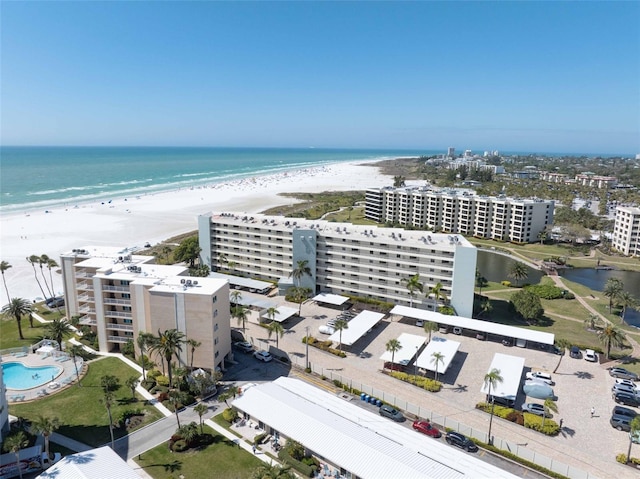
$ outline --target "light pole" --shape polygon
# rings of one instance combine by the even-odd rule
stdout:
[[[419,346],[416,346],[416,353],[414,357],[414,383],[417,384],[417,359],[418,359],[417,355],[419,348]]]
[[[309,369],[309,342],[308,344],[309,338],[309,326],[307,326],[305,327],[306,333],[305,343],[306,347],[306,368],[304,369]]]

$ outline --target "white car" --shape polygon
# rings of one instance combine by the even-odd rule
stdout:
[[[526,379],[531,380],[535,380],[552,386],[555,385],[550,374],[545,372],[537,371],[526,372]]]
[[[631,388],[636,388],[636,384],[632,381],[628,379],[616,378],[615,383],[616,384],[625,385]]]
[[[253,354],[254,358],[255,358],[261,361],[266,362],[272,361],[273,357],[272,356],[269,352],[262,350],[258,351],[257,351]]]
[[[586,349],[584,355],[584,359],[590,362],[598,362],[598,357],[594,350],[588,349]]]
[[[334,328],[328,325],[323,325],[319,327],[319,331],[320,333],[329,335],[334,334],[335,330]]]

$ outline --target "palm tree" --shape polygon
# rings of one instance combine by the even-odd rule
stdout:
[[[623,290],[624,286],[622,281],[616,278],[609,278],[606,282],[604,288],[603,293],[605,297],[609,298],[609,313],[611,313],[612,308],[614,301],[617,301],[618,297]]]
[[[198,437],[198,431],[197,426],[195,422],[190,423],[182,426],[177,429],[176,434],[180,436],[188,445],[192,444],[194,440]]]
[[[12,316],[16,319],[18,326],[19,337],[22,341],[25,339],[23,335],[21,324],[21,320],[23,316],[31,314],[33,311],[33,307],[31,303],[27,300],[22,298],[12,298],[9,303],[2,308],[1,313],[6,316]]]
[[[436,382],[438,379],[438,364],[440,363],[444,363],[444,358],[445,356],[441,353],[436,351],[432,353],[430,362],[435,363],[435,376]]]
[[[398,188],[399,187],[404,187],[405,185],[405,177],[404,177],[400,175],[396,175],[393,179],[394,183],[394,187]]]
[[[276,307],[271,307],[267,309],[266,314],[268,318],[272,321],[274,321],[276,316],[280,313],[279,312]]]
[[[228,390],[218,395],[217,399],[219,402],[222,401],[228,406],[226,407],[230,407],[228,401],[230,399],[236,396],[230,391]]]
[[[402,345],[398,339],[390,339],[386,344],[385,346],[387,351],[392,353],[392,358],[391,362],[393,366],[394,363],[395,353],[396,352],[402,349]]]
[[[110,434],[111,440],[111,446],[114,450],[114,442],[113,423],[113,419],[111,409],[115,401],[115,394],[111,391],[105,391],[103,397],[101,401],[105,407],[108,413],[109,425]]]
[[[159,339],[155,347],[164,358],[166,362],[170,387],[173,387],[173,380],[171,363],[174,356],[178,356],[182,351],[182,346],[185,341],[185,334],[175,329],[170,329],[163,332],[158,331]]]
[[[427,297],[434,296],[434,299],[436,303],[441,299],[442,299],[445,303],[447,298],[446,296],[442,290],[443,289],[443,285],[441,282],[437,282],[434,286],[430,288],[429,292],[427,293]]]
[[[479,296],[482,296],[482,288],[487,285],[488,282],[486,278],[482,275],[478,269],[476,269],[476,285],[479,289]]]
[[[12,265],[5,261],[1,261],[0,264],[0,272],[2,275],[3,282],[7,296],[7,301],[10,301],[10,297],[6,282],[5,274],[5,270],[6,271],[12,267]]]
[[[588,318],[584,320],[584,323],[588,330],[594,330],[596,327],[601,321],[600,317],[598,315],[594,314],[590,314]]]
[[[46,288],[50,296],[48,296],[52,298],[55,296],[52,290],[53,290],[53,286],[52,284],[50,288],[44,273],[43,265],[46,265],[49,260],[49,257],[45,254],[42,255],[38,257],[38,264],[40,269],[42,278]]]
[[[231,292],[230,296],[231,298],[231,302],[234,304],[239,304],[242,299],[242,295],[241,291],[237,290],[235,290]]]
[[[119,378],[115,376],[111,375],[102,375],[100,381],[101,387],[104,393],[112,393],[118,390],[120,386]]]
[[[45,293],[39,280],[38,281],[37,273],[35,268],[35,264],[40,262],[40,257],[36,255],[32,255],[26,258],[26,260],[32,265],[34,273],[34,276],[44,298],[46,299],[47,297],[46,293]]]
[[[190,346],[191,353],[191,357],[190,368],[192,371],[193,369],[194,354],[196,349],[201,346],[201,342],[194,339],[189,339],[186,341],[188,346]]]
[[[499,369],[494,368],[484,376],[484,384],[485,388],[488,388],[488,397],[492,397],[491,390],[496,388],[498,384],[503,382],[503,378],[500,373]],[[492,444],[491,430],[492,426],[492,421],[494,413],[494,408],[495,404],[493,400],[491,400],[491,407],[489,427],[488,436],[488,443]]]
[[[546,398],[543,405],[543,410],[542,423],[541,425],[543,429],[546,416],[550,415],[550,411],[555,412],[553,413],[558,413],[558,407],[555,401],[551,398]]]
[[[622,347],[626,339],[626,335],[620,329],[613,325],[609,324],[601,330],[600,330],[598,334],[600,342],[602,342],[606,349],[606,356],[608,360],[610,357],[610,353],[611,347]]]
[[[630,307],[634,309],[638,307],[638,302],[632,294],[627,291],[621,291],[617,297],[617,301],[622,307],[621,318],[624,323],[625,318],[625,314],[628,308]]]
[[[125,384],[130,390],[132,395],[132,399],[136,400],[135,399],[135,391],[140,382],[138,377],[136,376],[130,376],[125,380]]]
[[[199,418],[200,422],[200,434],[203,434],[203,417],[208,411],[208,406],[204,403],[200,402],[193,408],[196,413],[198,413]]]
[[[516,260],[513,260],[510,266],[509,271],[507,277],[515,279],[517,285],[519,285],[519,282],[528,278],[528,274],[527,267],[522,263]]]
[[[168,400],[173,406],[177,421],[178,427],[180,429],[179,411],[179,407],[186,399],[186,394],[183,392],[175,389],[168,392]]]
[[[68,351],[71,354],[75,369],[77,379],[77,383],[80,388],[82,386],[80,381],[78,368],[77,366],[76,357],[81,355],[83,348],[82,346],[76,344],[72,344]]]
[[[282,337],[284,333],[284,329],[281,323],[276,321],[272,321],[267,327],[268,335],[269,340],[271,336],[274,332],[276,335],[276,348],[279,348],[279,343],[278,339]]]
[[[301,307],[303,302],[310,296],[311,292],[311,288],[298,287],[294,287],[289,288],[287,292],[287,296],[291,297],[291,301],[299,304],[299,310],[298,315],[301,316]]]
[[[633,442],[640,434],[640,416],[636,416],[630,423],[630,431],[629,436],[630,438],[628,451],[626,459],[626,464],[628,464],[630,460],[631,453],[631,449]]]
[[[58,342],[58,347],[59,351],[62,351],[62,343],[64,338],[73,334],[74,333],[74,329],[71,325],[66,319],[62,318],[56,318],[46,325],[45,329],[48,335],[50,336]]]
[[[296,479],[297,476],[290,470],[291,466],[287,464],[281,466],[277,464],[273,463],[268,464],[264,463],[257,467],[251,474],[250,479]]]
[[[238,304],[232,308],[232,317],[236,318],[238,322],[238,325],[242,324],[243,333],[245,330],[245,323],[247,319],[249,309],[246,305]]]
[[[49,443],[50,435],[61,426],[58,417],[51,418],[40,415],[32,422],[32,427],[33,431],[37,434],[42,434],[44,440],[45,446],[45,451],[48,458],[51,458],[49,447]]]
[[[416,291],[423,292],[424,286],[422,282],[420,282],[420,278],[419,273],[409,278],[404,278],[400,281],[405,284],[410,296],[410,307],[413,307],[413,301]]]
[[[339,319],[335,321],[334,328],[337,331],[339,331],[339,349],[341,352],[342,338],[342,332],[344,329],[348,329],[348,322],[343,319]]]
[[[483,299],[480,306],[481,306],[481,310],[479,316],[478,314],[478,318],[485,315],[486,314],[490,313],[493,309],[493,307],[491,302],[488,298],[484,298],[486,299]]]
[[[57,262],[53,259],[52,258],[48,258],[46,262],[47,269],[49,270],[50,281],[51,285],[52,292],[55,293],[54,290],[53,280],[52,275],[52,269],[57,267],[59,266]]]
[[[153,334],[145,332],[140,332],[136,340],[138,347],[140,350],[140,359],[139,363],[142,368],[143,376],[143,380],[146,380],[145,362],[144,361],[145,354],[148,348],[152,347],[155,342],[155,337]]]
[[[308,265],[308,260],[298,260],[296,266],[289,275],[289,277],[292,277],[296,286],[301,287],[301,282],[304,276],[312,277],[312,273],[310,268]]]
[[[10,436],[5,439],[3,443],[3,449],[8,452],[14,453],[16,458],[16,462],[19,463],[20,462],[20,458],[19,454],[20,450],[28,446],[29,442],[27,437],[24,431],[20,431]],[[18,466],[18,471],[20,479],[23,477],[22,472],[22,468]]]
[[[430,321],[425,321],[423,325],[423,329],[429,334],[428,341],[429,343],[431,340],[432,332],[437,331],[438,329],[438,324],[434,322]]]

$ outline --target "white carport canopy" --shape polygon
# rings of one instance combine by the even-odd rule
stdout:
[[[349,298],[344,296],[326,293],[320,293],[313,298],[312,297],[313,301],[320,302],[337,306],[341,306],[349,300]]]
[[[278,307],[277,303],[268,299],[263,296],[253,295],[247,292],[243,292],[239,298],[238,302],[245,306],[249,306],[257,308],[267,309],[271,307]],[[229,295],[230,304],[233,304],[235,302],[232,289]]]
[[[437,370],[439,374],[445,374],[459,348],[460,344],[459,342],[438,337],[433,337],[431,341],[425,349],[419,356],[415,364],[420,368],[431,371],[436,371],[436,362],[432,355],[437,352],[443,355],[442,362],[438,361]]]
[[[394,355],[389,351],[387,351],[379,358],[384,361],[392,361],[392,356],[395,363],[398,364],[407,364],[415,356],[419,349],[425,342],[427,338],[423,336],[414,335],[406,333],[403,333],[397,338],[401,346],[400,350],[396,351]]]
[[[493,369],[497,369],[500,373],[502,380],[496,384],[495,388],[492,386],[491,394],[494,396],[515,399],[517,395],[521,382],[522,374],[525,362],[525,358],[500,353],[496,353],[488,370],[489,374]],[[489,391],[489,384],[483,384],[481,391],[486,395]]]
[[[267,314],[267,309],[260,312],[260,317],[269,320],[273,319],[273,321],[282,322],[297,314],[299,309],[283,306],[279,306],[276,308],[277,312],[274,317],[275,318],[270,318]]]
[[[543,332],[523,328],[467,318],[458,316],[444,315],[440,313],[402,306],[397,305],[393,308],[390,313],[412,318],[469,330],[488,333],[510,338],[522,339],[548,345],[553,345],[555,340],[555,334]]]
[[[209,277],[214,278],[220,279],[227,280],[231,286],[235,286],[242,287],[248,289],[253,289],[259,292],[262,291],[267,291],[275,286],[271,283],[267,282],[258,280],[220,273],[214,272],[209,274]]]
[[[103,477],[108,477],[111,479],[139,479],[140,477],[135,470],[128,465],[123,459],[108,446],[103,447],[73,454],[65,457],[59,462],[40,474],[37,478],[74,479],[93,479]]]
[[[471,455],[421,434],[302,381],[282,376],[275,381],[252,387],[233,400],[233,407],[246,413],[282,434],[299,442],[315,454],[324,457],[329,463],[343,468],[356,476],[368,479],[455,479],[472,478],[517,479],[515,475],[484,462]]]
[[[348,322],[348,328],[342,330],[342,336],[340,336],[340,331],[337,331],[327,339],[334,342],[339,342],[341,339],[341,344],[349,346],[352,345],[381,320],[384,316],[384,314],[370,311],[363,311]]]

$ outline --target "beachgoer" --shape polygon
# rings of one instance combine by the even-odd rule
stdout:
[[[252,445],[252,449],[254,454],[256,454],[256,447],[255,445],[256,444]]]
[[[563,421],[562,417],[559,421],[559,427],[562,428],[563,426]]]
[[[592,407],[590,412],[591,418],[593,418],[595,414],[595,407]]]

